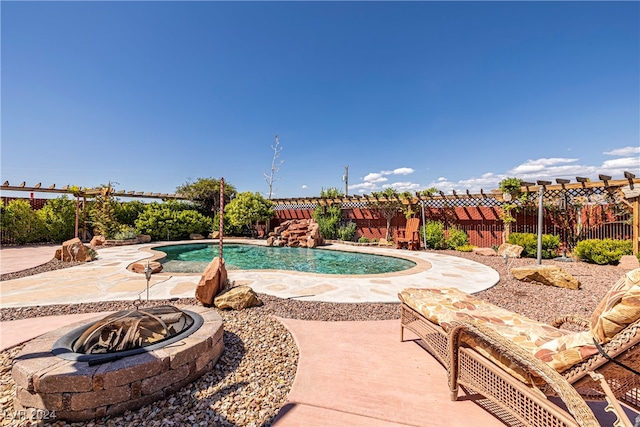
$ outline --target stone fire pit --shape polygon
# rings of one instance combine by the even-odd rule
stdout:
[[[12,376],[17,386],[15,409],[40,413],[55,414],[55,418],[73,421],[83,421],[110,415],[118,415],[128,410],[133,410],[163,398],[211,370],[224,349],[223,338],[223,321],[215,311],[201,306],[184,307],[202,317],[204,322],[200,328],[189,336],[161,348],[113,361],[91,366],[86,362],[66,360],[53,354],[51,350],[54,343],[67,333],[87,322],[80,322],[43,335],[27,343],[15,359],[12,371]]]

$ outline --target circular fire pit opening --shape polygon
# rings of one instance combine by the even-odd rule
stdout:
[[[166,305],[152,308],[139,308],[117,312],[97,321],[77,328],[66,334],[56,341],[52,348],[52,353],[64,359],[82,362],[87,362],[90,366],[157,349],[181,340],[199,329],[203,323],[203,318],[197,313],[187,310],[181,310],[174,306]]]
[[[190,306],[180,310],[160,306],[158,311],[140,308],[131,317],[122,312],[90,322],[79,323],[58,329],[27,342],[14,360],[12,375],[16,385],[15,409],[30,415],[52,414],[51,418],[73,421],[85,421],[110,415],[115,416],[165,398],[213,369],[224,348],[222,319],[216,311],[202,306]],[[84,348],[104,353],[78,353]],[[124,326],[136,325],[140,327],[125,330]],[[88,339],[81,342],[81,336]]]

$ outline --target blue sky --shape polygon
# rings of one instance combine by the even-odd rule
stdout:
[[[177,186],[200,177],[223,177],[240,191],[269,192],[263,173],[269,173],[275,134],[279,134],[282,161],[274,183],[275,197],[317,196],[322,188],[343,187],[344,166],[349,165],[349,194],[381,190],[387,186],[412,191],[435,187],[443,191],[493,189],[504,176],[529,180],[608,175],[621,180],[623,170],[640,174],[640,2],[15,2],[1,1],[1,151],[2,181],[93,187],[113,181],[119,190],[174,192]]]

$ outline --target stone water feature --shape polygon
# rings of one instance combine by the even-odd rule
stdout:
[[[279,226],[275,228],[273,232],[270,232],[267,241],[267,246],[307,247],[312,248],[324,244],[324,240],[320,233],[319,226],[313,219],[303,219],[299,220],[291,220],[285,221]]]

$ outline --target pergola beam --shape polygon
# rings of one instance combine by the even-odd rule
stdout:
[[[61,188],[57,188],[55,183],[51,185],[47,188],[43,188],[41,183],[37,183],[34,187],[26,186],[26,182],[22,182],[19,186],[12,185],[6,180],[0,187],[0,191],[15,191],[39,193],[44,193],[67,194],[75,195],[75,193],[69,189],[68,185]],[[112,194],[119,197],[136,198],[167,199],[171,199],[186,200],[186,198],[178,194],[173,194],[129,191],[123,190],[119,190]],[[92,189],[81,190],[78,194],[80,196],[94,196],[102,193],[101,189],[94,188]]]

